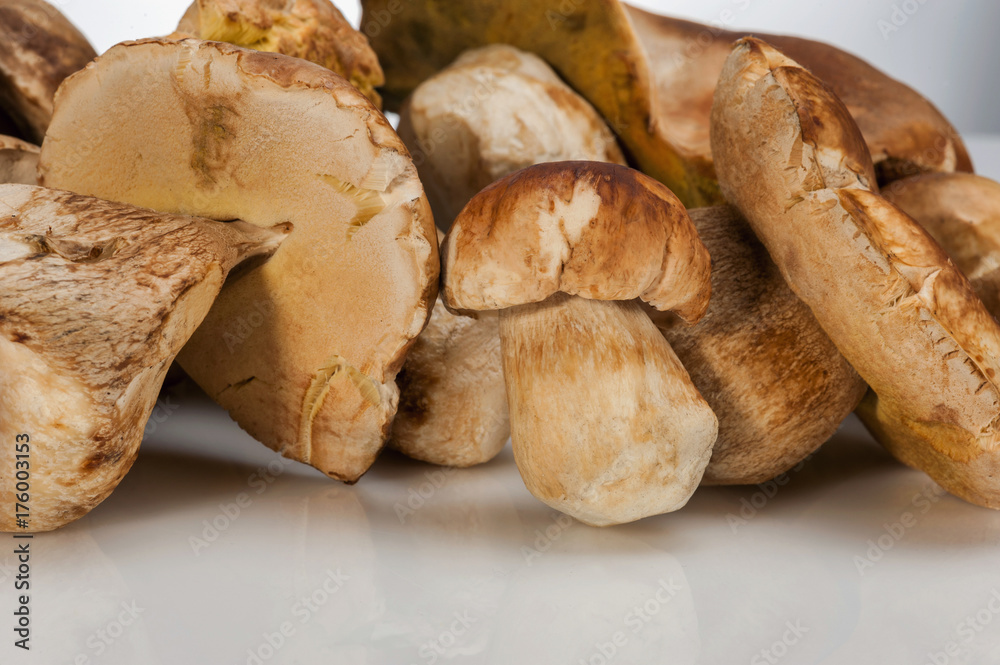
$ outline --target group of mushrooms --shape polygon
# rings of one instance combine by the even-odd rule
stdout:
[[[272,449],[352,484],[367,471],[385,445],[432,464],[465,467],[490,461],[509,440],[526,487],[542,502],[592,525],[618,524],[682,508],[700,484],[758,484],[789,470],[824,443],[853,410],[889,452],[972,504],[1000,509],[1000,185],[975,175],[961,138],[921,95],[833,46],[796,38],[736,34],[638,10],[614,0],[364,0],[360,33],[326,0],[196,0],[171,35],[120,44],[99,57],[58,11],[41,0],[2,0],[0,12],[0,155],[0,245],[0,529],[45,532],[82,517],[111,493],[133,463],[167,370],[174,361],[247,432]],[[30,525],[15,523],[19,465],[14,443],[30,437]],[[400,113],[398,135],[380,110]]]

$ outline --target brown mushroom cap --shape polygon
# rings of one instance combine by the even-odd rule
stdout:
[[[169,364],[207,313],[231,268],[246,258],[273,252],[283,235],[241,223],[223,224],[202,219],[167,215],[64,192],[20,185],[1,185],[0,198],[0,436],[11,443],[0,451],[0,494],[6,498],[0,513],[0,531],[44,531],[58,528],[84,515],[109,495],[131,467]],[[27,530],[16,525],[14,497],[16,461],[15,441],[29,443],[31,511]]]
[[[39,147],[16,138],[8,136],[0,135],[0,184],[5,183],[24,184],[33,185],[37,184],[37,167],[40,151]]]
[[[279,53],[308,60],[334,71],[350,81],[377,107],[381,108],[381,99],[375,88],[384,84],[385,79],[377,58],[364,35],[355,30],[330,0],[195,0],[180,21],[177,32],[206,40],[226,42],[260,51]]]
[[[643,174],[620,165],[592,162],[558,162],[535,165],[517,172],[487,187],[465,208],[447,238],[444,251],[444,298],[447,305],[456,310],[493,310],[542,301],[559,292],[599,300],[631,300],[640,298],[659,310],[672,310],[686,321],[695,322],[706,312],[711,291],[702,283],[710,268],[710,259],[682,205],[666,187]]]
[[[1000,317],[1000,184],[987,178],[970,174],[954,173],[916,176],[895,182],[883,192],[883,196],[921,224],[948,253],[958,267],[970,280],[977,294],[994,317]]]
[[[603,161],[625,164],[614,135],[594,108],[565,84],[545,62],[534,55],[506,45],[493,45],[463,53],[454,63],[418,86],[400,111],[399,135],[410,148],[439,226],[446,230],[467,202],[489,184],[521,168],[543,162],[572,160]]]
[[[975,295],[970,284],[921,226],[873,191],[874,172],[860,133],[845,107],[825,85],[794,62],[759,40],[745,39],[736,44],[720,78],[712,113],[712,146],[723,192],[744,214],[789,283],[845,357],[872,388],[859,412],[876,437],[898,458],[922,469],[954,494],[979,505],[1000,508],[1000,457],[995,453],[1000,439],[1000,390],[994,380],[1000,370],[1000,327]]]
[[[41,143],[53,112],[53,99],[57,89],[66,77],[82,68],[97,55],[88,41],[55,7],[42,0],[5,0],[0,6],[0,41],[4,46],[0,51],[0,115],[4,115],[10,120],[3,132],[10,132],[10,124],[17,128],[17,136],[36,143]]]
[[[861,59],[828,44],[800,38],[754,33],[818,76],[843,101],[861,130],[871,152],[879,179],[883,183],[917,173],[941,171],[972,171],[971,161],[959,133],[930,102],[914,90],[880,71]],[[731,51],[731,44],[745,34],[724,30],[628,7],[628,11],[640,40],[647,49],[658,93],[656,111],[663,131],[685,159],[702,162],[711,170],[712,158],[709,134],[712,99],[722,68]]]
[[[824,332],[807,306],[796,297],[745,220],[731,207],[716,207],[688,211],[712,259],[712,297],[705,317],[694,326],[678,325],[672,314],[649,312],[691,376],[691,380],[719,418],[719,435],[702,483],[714,485],[755,484],[768,481],[798,464],[832,436],[841,422],[853,411],[868,388]]]
[[[384,444],[399,399],[394,379],[412,339],[422,330],[435,297],[439,266],[433,221],[409,154],[386,120],[357,89],[336,73],[300,59],[250,50],[218,42],[151,40],[118,45],[62,86],[39,169],[45,184],[174,213],[198,214],[216,220],[240,219],[264,227],[290,221],[295,230],[269,262],[226,285],[211,313],[179,357],[182,367],[256,439],[292,458],[309,463],[332,476],[353,482],[368,468]]]

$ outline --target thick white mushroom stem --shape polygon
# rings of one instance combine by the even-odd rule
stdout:
[[[697,487],[709,460],[719,427],[716,417],[655,325],[636,302],[600,301],[557,293],[543,302],[513,307],[500,312],[500,333],[515,459],[527,488],[541,501],[590,525],[601,526],[624,523],[682,508]]]

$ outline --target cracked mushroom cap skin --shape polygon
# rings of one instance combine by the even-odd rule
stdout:
[[[453,64],[418,86],[401,109],[399,133],[413,154],[437,222],[445,231],[470,199],[489,184],[513,172],[537,163],[576,160],[626,163],[614,135],[594,108],[565,84],[545,62],[536,56],[507,45],[493,45],[463,53]]]
[[[356,481],[370,466],[385,443],[399,398],[395,378],[408,347],[424,326],[436,296],[439,261],[432,217],[409,154],[386,120],[356,88],[334,72],[300,59],[250,50],[218,42],[148,40],[116,46],[63,86],[42,152],[40,172],[44,184],[160,210],[221,220],[238,219],[263,227],[290,221],[294,231],[271,260],[224,288],[215,306],[178,359],[186,372],[250,434],[269,447],[346,482]]]
[[[19,138],[41,144],[53,111],[53,98],[59,86],[66,77],[79,70],[96,57],[96,53],[83,35],[53,6],[41,0],[5,0],[0,6],[0,42],[5,45],[0,51],[0,126],[4,126],[4,133],[14,133]]]
[[[38,146],[26,142],[10,136],[0,135],[0,184],[18,184],[37,185],[37,168],[40,150]]]
[[[246,258],[272,253],[285,235],[239,222],[226,224],[195,218],[172,216],[64,192],[21,185],[1,185],[0,190],[0,437],[8,443],[0,454],[0,531],[35,532],[56,529],[86,514],[109,495],[132,466],[168,366],[210,308],[231,268]],[[27,529],[19,526],[14,513],[17,464],[15,442],[29,444],[30,517]]]
[[[796,297],[745,220],[731,206],[689,210],[689,214],[712,258],[712,298],[705,316],[694,326],[678,325],[673,314],[649,311],[699,390],[719,419],[719,434],[702,485],[759,484],[788,471],[826,442],[862,399],[867,386],[826,335],[807,306]]]
[[[951,174],[928,174],[897,181],[883,191],[883,196],[921,224],[948,253],[960,270],[969,278],[976,293],[993,316],[1000,319],[1000,184],[987,178],[971,174],[955,173]]]
[[[827,84],[846,105],[863,134],[874,160],[879,182],[884,183],[921,172],[972,171],[972,163],[959,133],[932,103],[910,87],[888,76],[865,61],[828,44],[800,38],[755,33],[759,37],[802,65]],[[658,93],[656,111],[663,130],[685,159],[701,162],[711,172],[710,115],[716,85],[733,43],[745,34],[652,13],[633,7],[626,7],[640,40],[647,49]],[[704,42],[706,34],[711,36],[711,42]]]
[[[426,0],[400,3],[396,0],[363,0],[362,31],[368,36],[386,74],[386,84],[383,90],[388,109],[395,111],[419,84],[443,69],[464,52],[490,44],[507,44],[540,56],[577,92],[597,109],[616,134],[639,169],[665,184],[688,208],[712,205],[722,201],[714,176],[699,163],[687,161],[672,144],[656,116],[656,92],[645,49],[639,41],[624,5],[616,0]]]
[[[748,220],[797,296],[809,305],[821,326],[871,388],[858,412],[879,441],[898,459],[924,471],[951,493],[980,506],[1000,508],[1000,463],[998,425],[1000,418],[1000,393],[995,382],[1000,363],[1000,327],[974,293],[971,284],[927,233],[911,218],[876,193],[874,169],[861,134],[846,108],[826,86],[794,62],[760,40],[744,39],[737,43],[722,73],[712,113],[712,145],[723,191]]]
[[[210,41],[220,41],[260,51],[279,53],[304,59],[334,71],[350,81],[377,107],[381,109],[381,98],[375,90],[386,82],[378,59],[364,35],[354,29],[330,0],[196,0],[188,9],[177,28],[178,33]]]
[[[685,320],[696,321],[704,314],[710,295],[710,259],[681,203],[661,184],[627,167],[593,162],[562,162],[531,166],[497,182],[476,196],[457,219],[445,242],[444,301],[454,311],[499,310],[501,345],[515,459],[526,486],[539,500],[588,524],[602,526],[628,522],[682,508],[699,484],[718,432],[718,422],[656,326],[635,301],[640,298],[657,308],[673,310]]]

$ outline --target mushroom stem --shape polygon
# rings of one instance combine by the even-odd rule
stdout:
[[[557,294],[542,302],[512,307],[500,312],[500,334],[515,459],[528,490],[543,502],[595,527],[626,522],[682,508],[699,484],[717,435],[718,422],[664,337],[636,302],[602,301]]]

